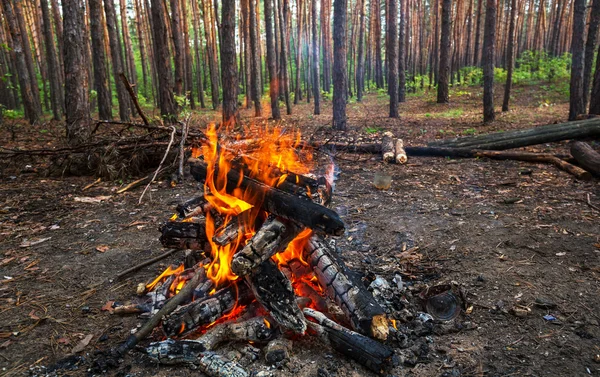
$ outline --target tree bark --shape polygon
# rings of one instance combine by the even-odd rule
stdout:
[[[571,78],[570,83],[570,97],[569,120],[575,120],[577,116],[585,112],[583,97],[583,65],[585,23],[585,14],[586,0],[574,0],[574,9],[571,47],[572,53]]]
[[[184,57],[183,34],[183,27],[181,23],[181,13],[179,0],[170,0],[171,12],[171,33],[173,46],[175,79],[174,86],[174,90],[175,94],[181,96],[183,93],[184,71]]]
[[[163,0],[152,0],[151,7],[154,47],[154,57],[156,69],[158,76],[158,95],[161,114],[164,118],[171,119],[175,118],[176,114],[176,109],[171,82],[172,75],[168,42],[168,36],[167,27],[165,22],[166,10]]]
[[[278,0],[278,6],[281,48],[280,46],[280,60],[281,86],[280,88],[284,97],[286,105],[286,111],[287,115],[292,115],[292,110],[289,92],[289,80],[287,64],[289,39],[287,19],[288,7],[287,0]]]
[[[591,76],[595,50],[598,39],[598,30],[600,23],[600,0],[592,0],[593,4],[591,8],[590,18],[585,49],[584,56],[583,89],[583,101],[584,103],[583,108],[584,112],[588,107],[588,103],[590,98]]]
[[[101,16],[102,8],[102,0],[89,0],[89,19],[91,31],[92,53],[94,76],[94,89],[96,90],[98,103],[99,119],[104,120],[112,120],[112,109],[111,98],[108,85],[108,76],[105,53],[104,29]]]
[[[113,76],[117,92],[117,96],[119,107],[119,115],[121,121],[129,121],[131,113],[130,108],[130,101],[125,87],[119,78],[120,73],[124,72],[122,64],[123,61],[121,53],[122,49],[118,37],[116,14],[113,0],[104,0],[104,7],[106,19],[106,24],[108,32],[113,72]]]
[[[594,76],[594,80],[591,94],[590,99],[590,103],[589,114],[593,114],[600,115],[600,59],[596,59],[596,67]],[[598,55],[600,55],[600,46]]]
[[[222,4],[221,23],[221,39],[222,43],[221,48],[221,68],[223,91],[223,124],[226,126],[235,126],[238,122],[237,95],[237,78],[236,57],[235,34],[235,0],[223,0]]]
[[[387,54],[388,80],[388,90],[390,98],[389,107],[389,117],[394,118],[399,118],[398,109],[398,58],[397,53],[398,45],[397,34],[398,36],[397,9],[397,0],[388,0],[387,13],[387,29],[386,34],[387,44],[386,48]],[[449,2],[451,0],[445,0]]]
[[[299,101],[302,100],[301,79],[301,71],[302,49],[302,32],[304,12],[303,13],[304,1],[302,0],[297,0],[297,13],[296,22],[297,26],[296,41],[296,60],[295,83],[294,104],[298,104]]]
[[[334,47],[333,78],[333,129],[344,131],[347,129],[346,106],[347,78],[346,53],[346,30],[347,0],[334,0],[333,6],[334,8],[334,27],[333,25]]]
[[[375,60],[375,80],[377,88],[384,88],[383,69],[381,46],[381,14],[380,1],[373,1],[372,9],[374,20],[374,38]]]
[[[314,101],[314,115],[318,115],[321,113],[320,106],[320,90],[319,57],[319,38],[317,24],[317,0],[311,0],[312,2],[311,10],[312,16],[312,42],[313,54],[312,56],[313,60],[312,64],[313,74],[312,80]],[[363,32],[364,35],[364,29]]]
[[[193,0],[191,4],[193,12],[194,42],[194,51],[196,63],[196,73],[198,85],[198,99],[200,103],[201,108],[205,108],[204,87],[204,83],[203,76],[204,72],[203,67],[203,62],[201,50],[200,33],[200,28],[198,8],[197,0]]]
[[[473,65],[478,67],[479,63],[479,58],[480,54],[479,54],[481,35],[481,20],[483,16],[483,0],[478,0],[478,7],[476,19],[476,24],[475,39],[473,59]]]
[[[323,68],[323,88],[325,92],[329,93],[331,89],[331,43],[331,24],[330,20],[331,12],[331,0],[321,0],[321,22],[322,46]]]
[[[452,4],[451,0],[443,0],[442,5],[441,30],[440,53],[437,95],[437,103],[449,103],[449,87],[448,89],[449,82],[450,56],[450,44],[451,22]]]
[[[13,10],[16,17],[17,23],[20,30],[21,41],[26,64],[31,82],[31,88],[35,105],[38,109],[39,114],[43,113],[40,99],[39,84],[38,84],[34,61],[32,53],[33,53],[31,46],[30,41],[25,22],[22,8],[23,4],[22,0],[15,0]],[[44,82],[44,77],[42,77],[42,82]]]
[[[494,67],[495,45],[496,13],[496,4],[495,0],[486,0],[486,11],[484,31],[483,52],[482,58],[484,79],[483,108],[484,122],[492,122],[495,118],[493,99],[494,89]]]
[[[257,17],[255,3],[256,0],[247,0],[249,5],[248,8],[248,13],[250,40],[250,61],[251,75],[250,79],[252,100],[254,104],[255,116],[258,117],[262,116],[262,109],[260,101],[260,74],[261,76],[260,67],[259,42],[259,26],[257,22]]]
[[[507,58],[506,64],[508,68],[507,71],[507,78],[505,87],[503,103],[502,107],[502,111],[508,111],[509,109],[510,94],[512,82],[512,78],[514,65],[514,53],[515,31],[516,5],[516,0],[512,0],[511,5],[511,15],[509,31],[509,37],[507,51]]]
[[[582,142],[575,142],[571,144],[570,153],[574,157],[581,166],[591,173],[597,176],[600,176],[600,154],[592,148],[589,144]]]
[[[399,40],[398,63],[399,78],[398,99],[399,102],[402,103],[406,101],[406,36],[405,13],[406,11],[404,2],[408,0],[399,0],[400,9],[399,12],[400,17],[399,24]]]
[[[132,84],[135,91],[137,94],[137,75],[130,32],[129,29],[127,11],[126,4],[126,0],[119,0],[120,12],[124,47],[125,61],[126,69],[128,81]]]
[[[41,106],[39,100],[36,101],[33,89],[34,85],[37,89],[37,84],[30,75],[27,66],[22,38],[21,30],[19,27],[14,8],[17,6],[12,0],[3,0],[4,15],[12,38],[12,48],[14,52],[15,64],[19,80],[19,84],[21,96],[24,105],[25,115],[31,124],[35,123],[42,114]]]
[[[91,133],[90,122],[90,113],[88,93],[88,79],[84,48],[84,19],[85,9],[83,4],[78,0],[63,0],[64,45],[65,91],[66,124],[67,138],[70,145],[78,145],[88,141]]]
[[[264,12],[266,33],[267,55],[267,62],[269,74],[269,92],[271,104],[271,117],[274,119],[280,119],[281,117],[278,102],[278,77],[276,57],[274,32],[273,25],[273,0],[264,0]]]
[[[54,45],[54,38],[53,34],[49,8],[47,0],[40,0],[40,4],[42,13],[46,54],[48,65],[50,84],[51,106],[52,106],[53,118],[56,120],[60,120],[62,115],[64,104],[63,91],[61,87],[59,70],[60,68]]]
[[[183,30],[184,59],[184,92],[189,102],[190,109],[195,109],[193,77],[193,62],[191,52],[190,44],[188,16],[187,8],[188,0],[181,0],[181,7]]]

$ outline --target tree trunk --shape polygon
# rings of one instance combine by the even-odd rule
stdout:
[[[320,85],[319,62],[319,38],[317,24],[317,0],[311,0],[312,2],[311,10],[312,16],[312,39],[313,57],[312,65],[313,75],[312,79],[314,102],[314,115],[319,115],[321,111],[320,108]],[[364,29],[363,32],[364,35]]]
[[[181,20],[180,0],[170,0],[171,14],[171,34],[173,43],[174,63],[175,75],[174,90],[175,94],[181,96],[183,93],[184,69],[185,59],[183,41],[183,28]]]
[[[502,111],[508,111],[509,109],[510,94],[512,82],[512,77],[514,65],[514,53],[515,31],[516,4],[516,0],[512,0],[511,5],[511,15],[509,31],[509,37],[507,51],[507,59],[506,63],[508,68],[507,71],[507,78],[505,87],[503,103],[502,107]]]
[[[363,94],[364,88],[364,58],[365,18],[365,0],[358,0],[359,14],[359,25],[358,48],[358,57],[356,77],[357,93],[357,101],[362,101]]]
[[[223,123],[226,127],[235,126],[238,122],[237,95],[237,79],[236,56],[235,33],[235,16],[236,12],[235,5],[235,0],[222,0],[221,24],[220,33],[222,43],[221,48],[221,69],[223,89]]]
[[[116,13],[113,0],[104,0],[104,6],[111,54],[111,58],[113,70],[113,75],[117,92],[117,97],[119,105],[119,113],[121,121],[129,121],[131,112],[130,107],[131,102],[125,87],[121,80],[119,78],[119,74],[124,72],[122,64],[121,46],[119,42],[117,26]]]
[[[398,63],[399,79],[398,100],[401,104],[406,101],[406,33],[405,16],[406,8],[405,2],[408,0],[399,0],[400,9],[399,32],[399,42]]]
[[[496,13],[496,4],[495,0],[486,0],[486,12],[484,30],[483,52],[482,58],[484,79],[483,108],[484,122],[492,122],[495,118],[493,99],[494,91],[494,67],[495,45]]]
[[[571,144],[570,152],[572,156],[576,159],[579,164],[588,171],[597,176],[600,176],[600,154],[592,148],[589,144],[582,142],[575,142]]]
[[[387,44],[386,49],[387,53],[388,81],[389,94],[390,98],[389,109],[389,116],[392,118],[399,118],[398,109],[398,55],[397,57],[398,42],[397,38],[398,32],[397,13],[398,9],[396,0],[388,0],[387,13],[387,29],[386,34]]]
[[[271,104],[271,117],[274,119],[280,119],[281,117],[278,102],[278,77],[275,47],[273,24],[273,0],[264,0],[264,11],[266,35],[267,53],[267,62],[269,74],[269,92]]]
[[[88,78],[85,58],[84,43],[84,20],[85,8],[80,0],[63,0],[64,53],[65,85],[66,129],[69,144],[78,145],[88,141],[91,133],[90,122],[90,111],[88,93]]]
[[[34,61],[29,37],[23,14],[22,5],[23,5],[22,0],[15,0],[13,9],[20,31],[22,47],[25,60],[32,86],[31,88],[35,105],[38,109],[39,114],[42,114],[42,106],[40,100],[39,84],[38,84]],[[44,82],[44,78],[42,76],[42,82]]]
[[[381,16],[380,1],[376,0],[373,3],[373,8],[375,25],[374,36],[375,62],[375,79],[377,88],[384,88],[383,69],[382,57],[381,48]]]
[[[591,94],[590,99],[590,103],[589,114],[593,114],[600,115],[600,59],[596,59],[596,67],[594,76],[594,80]],[[600,55],[600,46],[599,51],[598,55]]]
[[[330,21],[331,11],[331,0],[321,0],[321,11],[322,45],[323,67],[323,88],[325,92],[329,93],[331,89],[331,46],[331,25]]]
[[[60,69],[54,45],[54,40],[50,18],[50,13],[47,0],[40,0],[43,22],[43,28],[46,50],[46,55],[48,66],[50,85],[51,103],[54,120],[60,120],[64,104],[63,93],[60,82],[59,69]]]
[[[120,11],[122,30],[123,38],[126,69],[128,81],[131,83],[136,93],[137,93],[137,76],[135,62],[133,52],[133,48],[129,29],[127,11],[126,4],[126,0],[120,0],[119,4],[120,6]]]
[[[347,78],[346,53],[346,28],[347,6],[347,0],[334,0],[334,27],[333,25],[334,47],[333,78],[333,129],[345,131],[347,129],[346,106]]]
[[[64,83],[64,66],[63,59],[64,55],[63,42],[63,23],[62,21],[60,7],[57,0],[51,0],[52,14],[55,28],[58,50],[58,54],[59,62],[61,66],[60,75],[61,73],[61,83]]]
[[[12,49],[14,52],[15,63],[18,76],[21,96],[24,105],[25,115],[31,124],[35,123],[42,114],[41,106],[39,100],[36,101],[34,92],[32,88],[38,85],[33,80],[29,73],[26,62],[24,49],[22,41],[23,40],[14,9],[17,5],[11,0],[3,0],[4,15],[12,38]]]
[[[303,18],[304,14],[303,10],[304,4],[303,0],[297,0],[297,17],[296,50],[296,60],[295,85],[294,104],[298,104],[299,101],[302,100],[301,79],[302,37]]]
[[[156,69],[158,76],[158,94],[160,107],[162,116],[167,119],[174,119],[176,115],[176,106],[171,85],[172,74],[171,69],[170,56],[168,42],[168,33],[165,20],[166,16],[166,10],[164,0],[152,0],[151,7],[154,47],[154,57]]]
[[[440,53],[437,95],[437,103],[449,103],[449,83],[450,55],[450,44],[451,22],[452,4],[451,0],[443,0],[442,5],[441,30]]]
[[[280,57],[281,81],[282,85],[281,89],[283,93],[286,105],[286,109],[287,115],[292,115],[292,110],[289,92],[289,80],[287,64],[288,56],[288,45],[289,41],[288,37],[287,16],[288,11],[287,6],[287,0],[278,0],[279,5],[278,9],[279,15],[280,36],[281,44],[280,52],[281,56]]]
[[[585,21],[585,14],[586,0],[574,0],[574,10],[572,36],[572,44],[571,48],[572,52],[571,78],[570,83],[570,97],[569,120],[575,120],[577,116],[585,112],[583,97],[583,72]]]
[[[248,15],[250,39],[250,61],[251,75],[250,80],[252,92],[251,93],[252,99],[254,104],[255,116],[258,117],[262,116],[262,109],[260,101],[260,74],[261,76],[260,67],[260,59],[258,47],[259,43],[259,26],[257,23],[256,7],[254,2],[259,0],[248,0]]]
[[[143,12],[140,0],[134,0],[135,12],[135,17],[136,29],[138,40],[139,49],[141,62],[142,74],[142,80],[143,86],[142,91],[142,95],[147,98],[148,97],[147,88],[147,60],[145,38],[145,33],[146,31],[144,26],[142,13]]]
[[[473,66],[479,66],[479,58],[480,54],[479,54],[481,35],[481,20],[483,16],[483,0],[478,0],[478,7],[476,19],[476,24],[475,39],[473,59]]]
[[[208,58],[211,86],[211,100],[213,109],[216,109],[220,105],[219,94],[219,76],[217,56],[217,50],[214,29],[214,24],[213,11],[209,0],[201,0],[202,8],[202,12],[204,23],[204,27],[206,42],[207,58]]]
[[[181,8],[183,28],[184,61],[184,70],[185,74],[184,79],[184,91],[188,100],[191,109],[195,109],[195,105],[193,85],[193,63],[190,46],[189,28],[187,7],[188,1],[186,0],[181,0]]]
[[[584,113],[587,108],[590,97],[591,77],[593,63],[596,44],[598,40],[598,30],[600,23],[600,0],[592,0],[593,2],[591,9],[590,18],[584,55],[583,90],[583,100],[584,104],[583,107]]]
[[[204,90],[203,75],[203,63],[201,51],[201,46],[199,33],[200,33],[198,6],[197,1],[193,0],[191,4],[192,10],[193,19],[194,37],[194,55],[196,63],[196,73],[198,89],[197,88],[198,95],[198,99],[200,103],[201,108],[205,108]]]
[[[112,120],[112,110],[111,99],[108,84],[109,83],[106,62],[105,51],[104,47],[105,45],[102,20],[101,14],[102,10],[102,0],[89,0],[89,19],[91,31],[92,53],[94,76],[94,89],[96,90],[98,103],[99,119],[104,120]]]

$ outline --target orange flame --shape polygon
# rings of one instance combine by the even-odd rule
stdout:
[[[159,283],[163,281],[167,278],[172,275],[178,275],[182,272],[184,271],[184,266],[183,264],[174,269],[171,265],[164,271],[155,279],[149,284],[146,285],[146,290],[148,291],[152,291],[158,283]]]

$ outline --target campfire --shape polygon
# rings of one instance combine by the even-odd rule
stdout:
[[[279,128],[247,128],[244,133],[253,137],[244,139],[210,126],[201,147],[194,148],[189,162],[192,176],[204,185],[200,195],[177,206],[176,213],[161,228],[161,242],[165,247],[188,250],[185,263],[177,267],[171,266],[153,281],[137,289],[152,301],[134,309],[154,316],[171,299],[186,293],[180,304],[161,319],[160,328],[167,339],[150,344],[146,353],[165,365],[192,361],[209,375],[246,375],[242,366],[211,353],[219,344],[230,341],[247,341],[267,344],[276,362],[282,339],[308,335],[315,336],[336,350],[377,372],[387,370],[393,363],[393,350],[381,342],[387,339],[390,324],[383,309],[339,256],[333,236],[343,235],[344,224],[335,211],[328,207],[332,197],[333,165],[329,166],[320,177],[310,174],[317,170],[311,151],[301,147],[300,134]]]

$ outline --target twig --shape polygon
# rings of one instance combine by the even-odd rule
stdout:
[[[114,277],[112,281],[116,281],[133,272],[135,272],[145,267],[155,263],[171,255],[177,251],[177,249],[170,249],[170,250],[156,257],[139,264],[121,272]]]
[[[130,335],[128,339],[114,350],[117,355],[122,356],[137,345],[142,340],[148,336],[156,326],[157,326],[164,316],[170,313],[180,305],[191,297],[195,288],[205,276],[205,271],[203,266],[199,266],[193,278],[187,282],[180,292],[167,301],[161,309],[153,316],[134,334]]]
[[[167,157],[173,142],[176,131],[176,128],[173,126],[169,126],[172,130],[169,143],[167,147],[167,149],[153,177],[145,188],[141,195],[139,199],[138,204],[141,204],[144,196],[146,192],[150,186],[156,178],[164,163]]]
[[[138,101],[137,95],[135,93],[132,87],[124,73],[121,72],[119,75],[133,102],[145,125],[149,127],[149,122]]]
[[[594,209],[600,212],[600,208],[592,204],[591,201],[590,195],[588,192],[587,197],[587,202],[588,206],[589,206]]]
[[[184,169],[185,148],[185,144],[189,127],[190,116],[188,116],[182,124],[182,134],[180,142],[179,151],[179,160],[178,179],[180,183],[183,179],[184,173],[183,169]]]
[[[85,186],[82,190],[82,191],[86,191],[88,189],[101,182],[101,178],[98,178],[98,179],[91,183]]]

